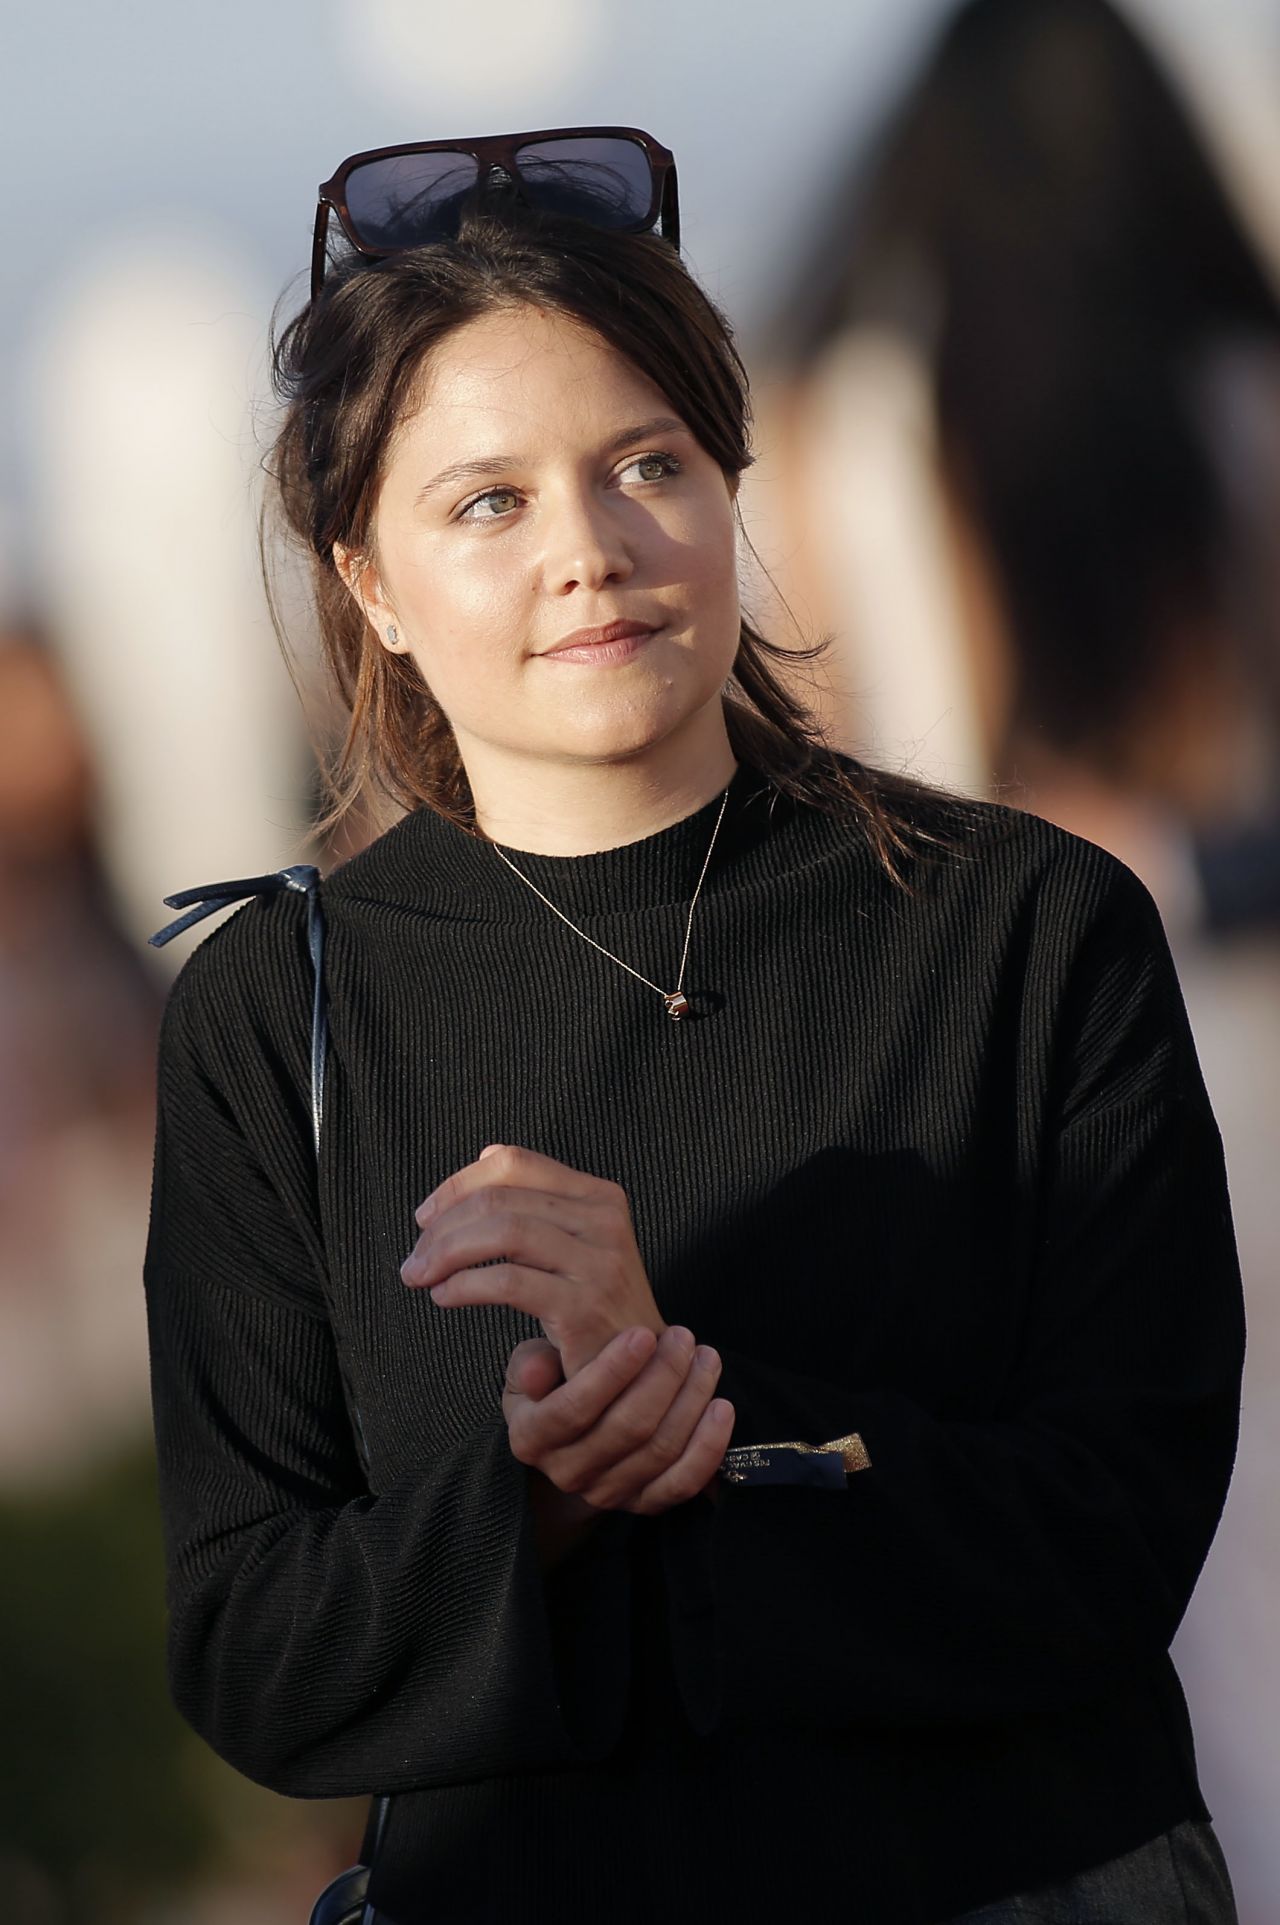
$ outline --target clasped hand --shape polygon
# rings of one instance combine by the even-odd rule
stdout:
[[[592,1510],[622,1509],[649,1515],[688,1500],[711,1484],[728,1444],[734,1417],[732,1404],[713,1396],[721,1369],[718,1354],[660,1316],[636,1243],[626,1196],[620,1187],[524,1149],[490,1145],[477,1161],[448,1178],[415,1212],[421,1233],[400,1274],[409,1287],[427,1288],[440,1306],[504,1303],[538,1318],[546,1336],[517,1345],[508,1364],[502,1405],[513,1455]]]

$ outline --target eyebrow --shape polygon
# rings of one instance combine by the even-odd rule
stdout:
[[[528,457],[517,454],[494,454],[452,464],[439,472],[419,489],[416,499],[420,501],[444,488],[469,481],[478,480],[502,471],[528,466]],[[661,416],[625,428],[609,439],[601,452],[611,455],[636,442],[662,435],[691,432],[685,423],[675,416]]]

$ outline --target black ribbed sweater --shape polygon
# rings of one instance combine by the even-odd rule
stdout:
[[[974,804],[957,851],[914,865],[910,897],[889,883],[855,822],[782,800],[741,767],[695,918],[688,976],[697,1019],[672,1024],[657,996],[580,942],[478,839],[416,811],[325,881],[331,1044],[319,1175],[308,1130],[309,973],[302,898],[286,893],[239,910],[185,964],[166,1009],[147,1289],[170,1583],[172,1684],[179,1706],[215,1748],[250,1777],[293,1795],[399,1792],[373,1893],[399,1925],[817,1919],[892,1925],[936,1919],[1099,1862],[1203,1811],[1181,1694],[1167,1654],[1223,1504],[1235,1439],[1243,1318],[1221,1152],[1168,952],[1151,899],[1123,866],[1036,818]],[[506,1356],[537,1325],[506,1308],[441,1308],[400,1282],[418,1201],[490,1140],[522,1144],[624,1184],[660,1311],[721,1349],[737,1444],[862,1433],[873,1463],[841,1490],[727,1488],[649,1521],[610,1516],[545,1580],[538,1571],[524,1470],[509,1453],[498,1401]],[[658,983],[671,977],[718,801],[665,831],[602,855],[521,858],[525,872],[592,935]],[[354,1448],[342,1379],[362,1419],[368,1471]]]

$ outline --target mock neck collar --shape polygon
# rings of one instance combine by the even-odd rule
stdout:
[[[365,899],[397,901],[452,918],[512,921],[547,918],[547,905],[502,861],[491,844],[424,807],[416,809],[330,876],[328,890]],[[710,844],[724,793],[720,791],[705,805],[668,827],[619,847],[585,855],[561,856],[506,850],[524,877],[570,917],[629,915],[691,899]],[[817,812],[780,794],[760,771],[741,761],[728,787],[727,803],[703,887],[703,901],[812,859],[830,839],[821,835]]]

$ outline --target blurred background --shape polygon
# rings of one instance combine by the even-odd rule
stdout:
[[[1230,1504],[1175,1651],[1193,1712],[1204,1785],[1248,1925],[1280,1920],[1280,1671],[1272,1645],[1280,1581],[1280,1214],[1280,104],[1280,17],[1270,0],[855,0],[654,0],[640,13],[589,0],[467,10],[435,0],[223,0],[217,9],[14,2],[6,11],[0,148],[10,239],[0,262],[0,1442],[0,1889],[14,1925],[289,1925],[356,1848],[359,1810],[276,1800],[222,1767],[167,1709],[140,1275],[150,1173],[153,1054],[158,1011],[184,946],[145,948],[172,889],[309,858],[310,758],[299,708],[266,618],[255,539],[272,306],[302,301],[316,186],[347,153],[404,138],[595,121],[644,125],[677,153],[687,259],[735,322],[758,392],[758,461],[745,493],[753,597],[778,638],[837,637],[814,693],[837,740],[869,759],[1045,814],[1112,849],[1144,877],[1164,913],[1226,1149],[1252,1328],[1240,1457]]]

